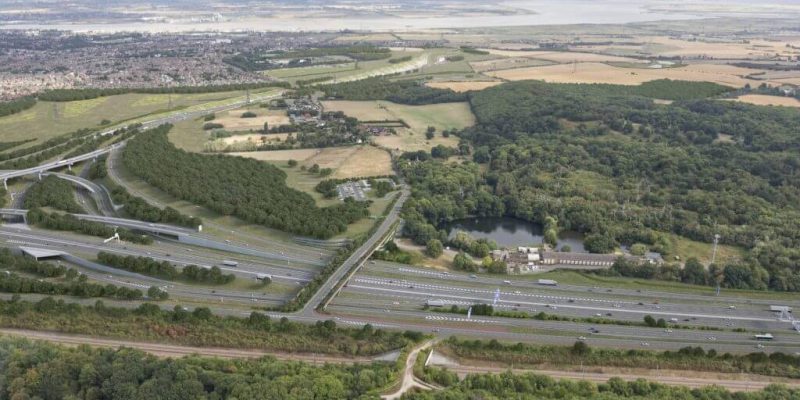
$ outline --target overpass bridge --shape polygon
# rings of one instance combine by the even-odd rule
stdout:
[[[76,163],[91,159],[95,159],[100,156],[108,153],[121,144],[116,144],[77,156],[45,164],[38,166],[20,170],[4,171],[0,172],[0,177],[3,181],[4,187],[7,191],[8,188],[7,183],[9,179],[35,174],[41,174],[50,170],[65,167],[65,166],[70,167]]]

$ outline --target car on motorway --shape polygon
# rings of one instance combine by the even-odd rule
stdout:
[[[469,277],[473,279],[475,279],[478,277],[474,274],[471,274]]]
[[[503,283],[507,285],[511,285],[511,281],[507,280],[504,280]]]
[[[581,341],[585,341],[588,339],[584,336],[580,336],[576,339],[578,340]]]
[[[647,342],[643,342],[640,344],[644,347],[648,347],[651,345]]]

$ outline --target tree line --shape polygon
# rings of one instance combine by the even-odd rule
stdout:
[[[142,244],[151,244],[154,240],[146,235],[136,234],[127,229],[119,228],[115,229],[98,222],[82,220],[70,214],[62,214],[56,212],[48,213],[38,208],[28,209],[27,216],[27,223],[47,229],[66,231],[70,231],[92,236],[104,238],[108,238],[113,236],[117,232],[122,240]]]
[[[0,152],[25,144],[32,142],[36,140],[35,138],[31,138],[33,139],[28,139],[16,141],[4,142],[0,142]]]
[[[20,98],[9,101],[4,102],[0,102],[0,117],[14,114],[28,109],[33,107],[36,103],[35,97],[31,96],[26,96]]]
[[[194,265],[189,265],[183,268],[179,271],[174,265],[166,261],[158,261],[148,257],[123,256],[101,251],[96,255],[99,263],[132,272],[164,279],[169,280],[183,280],[191,282],[220,285],[229,283],[236,279],[234,274],[223,274],[220,268],[216,266],[205,268]]]
[[[6,268],[16,270],[22,272],[47,278],[55,278],[64,276],[68,270],[63,266],[44,262],[40,262],[30,257],[12,254],[9,248],[4,248],[0,250],[0,264]],[[70,275],[77,275],[77,271]]]
[[[43,92],[37,95],[38,100],[42,101],[63,102],[94,99],[95,98],[133,93],[152,94],[185,94],[208,93],[261,89],[268,87],[289,87],[285,82],[261,82],[259,83],[249,83],[220,85],[200,86],[155,87],[151,88],[98,88],[76,89],[54,89]]]
[[[124,167],[150,184],[178,198],[198,204],[224,215],[233,215],[246,221],[297,234],[326,239],[345,231],[348,225],[366,216],[368,204],[352,201],[324,208],[317,207],[311,196],[286,186],[286,174],[275,166],[248,158],[219,155],[206,155],[190,153],[176,148],[169,141],[166,134],[172,126],[165,125],[154,129],[143,132],[129,141],[124,150],[122,157]]]
[[[495,340],[486,341],[449,338],[444,344],[446,351],[464,359],[481,360],[489,360],[515,366],[556,365],[566,366],[579,365],[627,368],[666,369],[729,373],[745,373],[792,378],[800,377],[800,357],[780,352],[769,353],[757,352],[745,354],[718,353],[715,349],[705,350],[700,347],[686,347],[676,351],[628,350],[605,348],[592,348],[584,345],[574,346],[556,346],[519,343],[501,343]]]
[[[64,295],[88,298],[102,297],[125,300],[137,300],[143,297],[142,291],[138,289],[131,289],[126,287],[110,284],[104,285],[88,282],[86,275],[79,275],[77,278],[65,283],[47,281],[40,279],[29,278],[13,273],[8,273],[4,274],[0,274],[0,291],[7,293],[21,294],[32,293],[50,295]]]
[[[8,328],[33,329],[103,337],[114,337],[123,339],[156,341],[194,346],[224,347],[271,350],[276,351],[332,354],[346,356],[372,356],[403,348],[425,338],[417,332],[390,332],[367,325],[353,328],[339,326],[332,320],[309,324],[290,321],[286,318],[274,319],[262,313],[253,312],[247,317],[214,315],[207,307],[198,307],[192,310],[177,305],[172,309],[162,309],[159,305],[146,302],[133,309],[108,306],[101,301],[85,306],[48,297],[36,302],[23,301],[16,297],[9,300],[0,300],[0,326]]]
[[[760,391],[746,392],[731,392],[719,386],[709,386],[697,389],[691,389],[685,386],[671,386],[650,382],[644,379],[628,381],[616,377],[610,379],[605,383],[596,384],[589,381],[559,380],[543,375],[537,375],[532,373],[516,374],[509,371],[499,374],[470,374],[462,381],[443,390],[437,391],[424,391],[412,392],[402,397],[406,400],[463,400],[482,399],[551,400],[567,398],[574,400],[621,400],[625,399],[638,400],[705,400],[709,399],[728,400],[756,400],[793,399],[800,395],[798,390],[779,385],[771,385]]]

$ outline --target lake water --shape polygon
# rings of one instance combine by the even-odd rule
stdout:
[[[466,232],[476,238],[484,238],[492,240],[502,247],[528,246],[541,244],[543,240],[543,230],[541,225],[518,219],[505,217],[499,218],[474,218],[454,221],[442,227],[452,235],[458,230]],[[575,232],[561,232],[557,248],[568,244],[573,252],[585,252],[581,235]]]

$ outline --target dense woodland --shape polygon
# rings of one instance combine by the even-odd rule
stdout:
[[[59,210],[71,213],[83,213],[84,209],[79,205],[75,199],[73,186],[69,181],[59,178],[53,175],[49,175],[29,187],[25,194],[23,205],[26,209],[49,207]]]
[[[233,215],[246,221],[297,234],[322,238],[329,238],[346,230],[347,225],[367,216],[367,203],[348,201],[334,206],[318,208],[311,196],[285,186],[286,174],[275,166],[248,158],[190,153],[176,148],[168,141],[167,134],[171,126],[165,125],[158,128],[143,132],[129,141],[124,150],[122,159],[124,167],[150,184],[180,199],[204,206],[224,215]]]
[[[428,87],[421,81],[407,80],[393,81],[381,78],[370,78],[351,82],[331,85],[320,85],[319,89],[323,90],[327,97],[348,100],[388,100],[396,103],[413,105],[467,101],[467,93],[457,93],[448,89],[441,89]]]
[[[406,205],[406,232],[421,245],[433,238],[446,239],[446,234],[438,229],[443,223],[468,216],[511,216],[543,224],[549,216],[557,222],[558,229],[584,233],[588,250],[608,253],[621,244],[643,243],[655,252],[671,253],[671,234],[710,244],[715,233],[721,235],[720,242],[748,249],[747,256],[730,269],[741,275],[731,287],[800,291],[800,141],[795,129],[800,125],[800,112],[794,109],[756,106],[717,100],[680,100],[668,105],[655,104],[650,98],[635,94],[659,95],[658,87],[675,85],[683,91],[682,98],[703,97],[716,91],[707,85],[659,81],[644,90],[610,85],[561,85],[531,81],[505,84],[470,94],[470,103],[479,123],[459,133],[463,141],[458,153],[472,158],[473,162],[445,163],[435,160],[400,159],[399,167],[404,177],[413,185],[414,196]]]
[[[32,342],[22,339],[3,338],[0,342],[0,364],[5,366],[0,373],[0,398],[56,400],[67,399],[170,399],[174,400],[225,399],[285,399],[333,400],[350,399],[379,399],[377,392],[391,382],[395,376],[394,365],[386,363],[314,366],[306,363],[281,361],[268,357],[257,359],[235,360],[204,358],[193,356],[177,359],[159,358],[133,349],[97,349],[86,346],[75,348],[60,347],[43,342]]]
[[[540,365],[553,365],[572,366],[576,365],[632,368],[685,370],[730,373],[747,373],[794,378],[800,378],[800,357],[779,352],[768,354],[761,352],[746,354],[721,354],[712,349],[707,351],[699,347],[686,347],[676,351],[627,350],[608,348],[592,348],[584,342],[577,342],[572,346],[552,346],[521,343],[505,344],[495,341],[463,340],[451,337],[444,344],[443,351],[461,358],[497,362],[510,365],[534,367]]]

